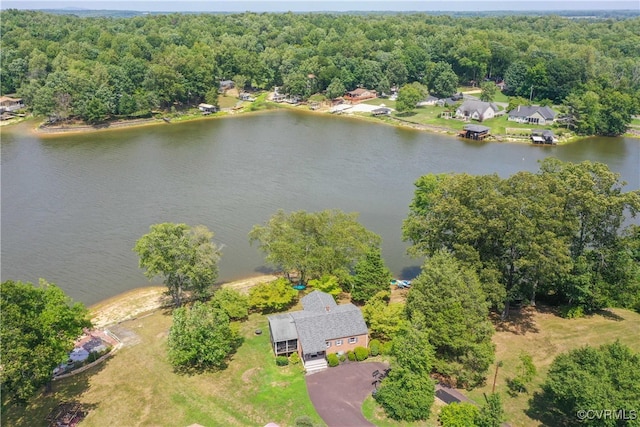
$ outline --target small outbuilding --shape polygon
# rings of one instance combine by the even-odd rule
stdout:
[[[489,136],[490,136],[490,128],[482,125],[469,124],[464,126],[463,130],[460,132],[458,136],[469,139],[478,140],[483,140]]]
[[[380,106],[382,107],[372,110],[372,115],[375,116],[382,116],[384,115],[389,116],[391,113],[391,108],[384,106]]]
[[[534,130],[531,134],[531,139],[534,144],[557,144],[558,141],[554,134],[551,130]]]
[[[200,103],[198,107],[200,111],[201,111],[205,114],[207,114],[214,113],[218,111],[218,107],[217,107],[214,105],[204,103]]]

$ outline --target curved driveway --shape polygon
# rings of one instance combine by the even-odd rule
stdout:
[[[381,372],[389,366],[385,364],[376,362],[369,363],[365,362],[351,362],[306,376],[306,381],[308,392],[316,410],[328,427],[355,427],[374,426],[363,417],[361,407],[364,400],[375,388],[372,383],[376,380],[372,374],[377,370]]]

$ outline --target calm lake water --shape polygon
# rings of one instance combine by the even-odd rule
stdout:
[[[362,224],[383,237],[383,257],[396,276],[414,277],[421,262],[406,255],[406,244],[401,239],[401,227],[413,195],[413,183],[422,174],[446,172],[497,173],[504,178],[520,170],[537,171],[539,160],[552,155],[566,161],[592,160],[606,163],[628,182],[627,189],[640,189],[640,141],[630,138],[594,138],[568,146],[544,147],[516,144],[467,142],[455,138],[335,117],[284,111],[256,115],[42,139],[14,129],[2,128],[1,165],[2,190],[1,223],[1,278],[36,282],[40,276],[59,285],[74,299],[90,304],[136,287],[149,285],[132,250],[136,240],[147,232],[151,223],[180,222],[205,225],[215,232],[215,241],[224,247],[219,279],[224,281],[265,272],[262,254],[248,243],[247,235],[254,224],[265,222],[277,209],[314,211],[332,208],[359,212]]]

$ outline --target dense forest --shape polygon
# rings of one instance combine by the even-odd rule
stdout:
[[[141,116],[153,110],[185,107],[204,101],[220,80],[233,79],[239,87],[265,89],[281,86],[288,92],[306,97],[319,92],[331,93],[365,87],[388,93],[390,88],[418,81],[433,92],[438,76],[455,74],[459,84],[479,83],[485,80],[505,80],[507,95],[564,106],[567,125],[580,134],[618,135],[624,132],[633,115],[640,111],[640,18],[574,19],[551,15],[535,16],[457,17],[421,14],[295,14],[291,13],[193,14],[146,15],[127,18],[88,18],[9,9],[1,12],[1,94],[18,94],[34,112],[60,121],[73,116],[92,122],[115,116]]]

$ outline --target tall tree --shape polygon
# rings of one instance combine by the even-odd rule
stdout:
[[[434,401],[435,390],[434,382],[429,375],[433,362],[433,350],[425,332],[409,328],[394,339],[392,352],[396,359],[388,375],[382,382],[374,398],[382,405],[389,417],[396,420],[411,421],[423,420],[429,417],[431,407]]]
[[[212,368],[220,368],[225,367],[227,357],[235,348],[237,344],[237,337],[230,327],[229,318],[223,309],[214,305],[209,305],[196,301],[191,308],[181,307],[173,311],[173,322],[168,334],[168,357],[171,364],[179,371],[199,371]]]
[[[438,252],[425,262],[421,273],[413,282],[407,300],[406,309],[409,322],[426,333],[436,355],[435,370],[444,375],[450,376],[461,385],[478,385],[484,378],[485,374],[494,358],[494,347],[491,341],[494,329],[488,318],[488,305],[475,272],[466,267],[458,261],[449,252]]]
[[[301,283],[313,278],[319,278],[326,274],[344,277],[350,269],[370,248],[380,246],[380,237],[363,227],[357,220],[357,213],[345,213],[339,210],[329,210],[313,213],[298,211],[287,214],[280,209],[265,225],[255,225],[249,235],[251,243],[257,242],[260,250],[265,253],[267,262],[288,274],[293,273],[299,274]]]
[[[354,275],[351,279],[351,299],[358,302],[364,302],[368,300],[380,291],[388,290],[391,278],[391,272],[385,265],[379,248],[372,248],[356,264],[354,268]]]
[[[481,84],[481,92],[480,99],[483,101],[488,102],[492,102],[495,96],[497,91],[497,87],[493,81],[486,81]]]
[[[396,105],[396,109],[400,112],[407,112],[412,110],[416,108],[416,104],[426,96],[427,92],[426,88],[418,83],[414,82],[414,83],[405,85],[399,90]]]
[[[458,85],[458,77],[453,70],[450,64],[445,62],[436,62],[427,65],[427,72],[425,76],[424,81],[427,86],[432,93],[437,96],[443,98],[449,97],[456,93]]]
[[[25,401],[37,392],[40,387],[51,381],[52,372],[56,365],[66,360],[75,340],[82,332],[83,328],[91,326],[86,308],[80,303],[74,303],[60,288],[41,279],[39,286],[35,286],[30,283],[16,282],[11,280],[3,282],[0,286],[0,339],[2,343],[0,347],[2,391],[17,401]]]
[[[598,348],[590,347],[583,347],[558,355],[552,363],[546,380],[542,387],[543,391],[535,396],[531,404],[531,409],[538,419],[553,419],[558,425],[603,426],[633,425],[634,420],[620,420],[613,417],[586,417],[579,419],[580,414],[586,414],[590,411],[607,409],[616,415],[620,411],[625,411],[627,417],[638,416],[630,411],[637,411],[637,404],[640,400],[640,355],[621,343],[615,343],[603,345]]]
[[[140,267],[145,269],[145,274],[149,279],[161,275],[168,289],[167,293],[172,297],[174,305],[181,307],[185,292],[191,292],[195,298],[202,298],[210,295],[211,289],[218,275],[218,262],[220,258],[219,248],[212,241],[214,234],[204,226],[191,227],[185,224],[163,223],[152,225],[149,232],[140,238],[133,249],[140,257],[139,261]]]

